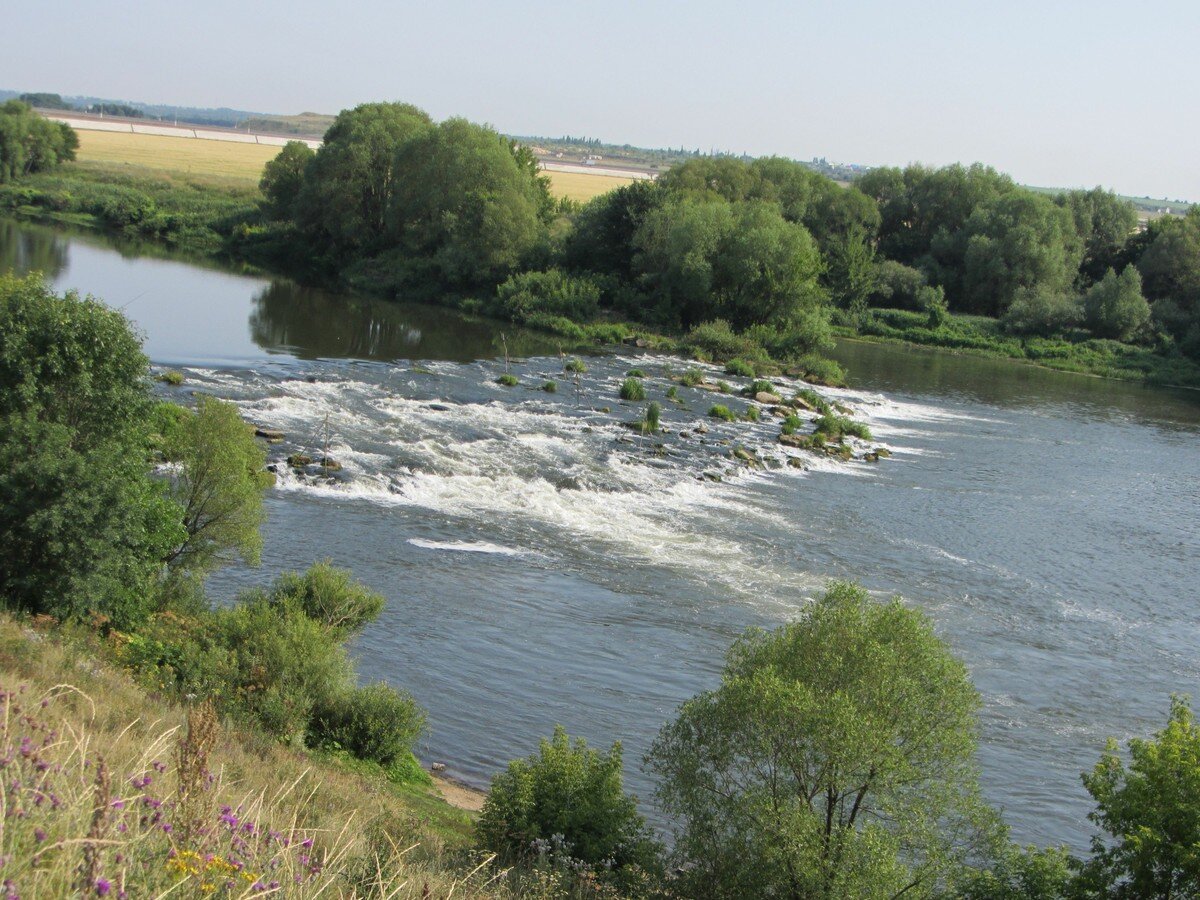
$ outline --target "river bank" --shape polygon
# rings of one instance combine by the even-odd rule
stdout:
[[[210,178],[131,177],[111,168],[72,164],[53,174],[33,176],[15,185],[0,186],[0,209],[19,219],[87,228],[141,238],[220,263],[233,261],[265,273],[304,274],[283,263],[277,248],[264,257],[259,235],[245,223],[255,220],[259,191]],[[1200,365],[1178,354],[1165,356],[1143,347],[1081,336],[1076,340],[1021,338],[1004,333],[997,320],[954,315],[937,328],[929,328],[924,314],[898,310],[868,310],[860,328],[835,327],[836,336],[861,340],[934,347],[953,352],[1009,358],[1051,369],[1171,386],[1200,388]],[[548,331],[570,352],[593,351],[628,339],[643,348],[718,361],[744,357],[756,364],[761,375],[793,368],[818,383],[843,384],[845,374],[810,356],[803,359],[772,359],[766,348],[752,340],[697,341],[692,335],[662,333],[638,323],[609,318],[578,323],[560,317],[551,322],[530,324]],[[441,294],[434,298],[438,305],[486,308],[487,304],[465,295]],[[357,286],[370,293],[369,282]]]

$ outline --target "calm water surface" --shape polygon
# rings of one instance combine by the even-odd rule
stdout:
[[[593,358],[577,381],[564,376],[553,341],[505,329],[520,388],[494,385],[504,366],[497,325],[435,309],[342,296],[119,249],[106,241],[0,221],[0,267],[40,268],[59,286],[93,293],[125,311],[144,330],[153,362],[184,368],[189,387],[238,401],[248,419],[287,432],[271,459],[329,444],[346,477],[320,485],[285,472],[269,498],[262,569],[223,571],[209,582],[217,597],[328,556],[389,597],[386,611],[356,645],[363,675],[410,688],[431,715],[422,757],[443,760],[454,774],[481,785],[505,760],[528,753],[556,722],[598,744],[624,740],[630,784],[644,796],[653,788],[639,761],[657,729],[682,699],[717,683],[724,650],[744,627],[787,622],[831,578],[856,578],[883,596],[898,593],[933,616],[939,631],[968,663],[985,702],[981,759],[987,796],[1003,808],[1017,840],[1085,847],[1090,828],[1079,773],[1095,762],[1106,738],[1145,734],[1164,722],[1170,693],[1200,687],[1200,397],[974,358],[848,343],[835,352],[852,373],[853,387],[833,393],[860,413],[895,457],[875,465],[810,461],[805,472],[788,467],[775,439],[779,423],[715,425],[696,435],[712,395],[681,388],[684,406],[666,404],[663,452],[620,427],[641,411],[616,399],[620,379],[633,364],[647,372],[650,395],[661,397],[680,361],[618,353]],[[771,466],[755,474],[734,467],[726,440],[760,450]],[[555,395],[535,389],[548,378],[559,382]]]

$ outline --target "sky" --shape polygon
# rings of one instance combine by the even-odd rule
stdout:
[[[688,2],[569,2],[428,0],[418,3],[377,0],[205,0],[195,3],[106,0],[42,0],[13,6],[4,16],[9,34],[0,58],[0,88],[191,106],[222,106],[265,112],[333,112],[362,102],[399,99],[425,108],[435,119],[461,115],[511,134],[596,137],[608,142],[721,150],[874,165],[986,163],[1034,186],[1110,188],[1131,195],[1200,201],[1200,2],[1196,0],[1077,0],[786,2],[692,0]]]

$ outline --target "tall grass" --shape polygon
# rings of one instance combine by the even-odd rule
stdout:
[[[183,711],[145,694],[123,674],[95,663],[77,644],[63,642],[7,618],[0,618],[0,855],[8,897],[228,897],[467,898],[541,896],[537,877],[500,870],[468,849],[469,818],[411,787],[396,790],[382,780],[366,778],[319,757],[291,751],[259,734],[222,725],[208,705]]]

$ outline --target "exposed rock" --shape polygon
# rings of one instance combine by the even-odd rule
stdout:
[[[796,408],[811,412],[816,412],[816,407],[801,396],[798,395],[791,400],[791,405]]]
[[[781,434],[778,438],[778,442],[786,446],[803,449],[809,449],[811,446],[811,440],[808,435],[798,434]]]
[[[767,391],[761,391],[755,394],[755,400],[760,403],[774,405],[779,404],[782,398],[778,395]]]
[[[439,411],[444,412],[449,411],[452,409],[447,405],[439,403],[428,403],[425,408],[435,411]]]
[[[272,429],[261,427],[255,427],[255,435],[268,441],[268,443],[279,443],[283,441],[285,436],[284,432],[280,430]]]
[[[741,447],[737,447],[731,452],[733,457],[752,465],[760,465],[761,463],[757,456],[749,451]]]
[[[892,452],[888,449],[884,447],[876,447],[873,451],[878,458],[888,458],[892,456]]]
[[[703,474],[704,478],[705,478],[713,482],[719,483],[723,480],[721,475],[717,473],[709,471],[705,471]]]
[[[312,458],[305,454],[297,453],[290,455],[287,459],[288,465],[294,468],[302,468],[309,465],[313,462]]]
[[[331,458],[326,457],[319,460],[318,465],[325,471],[340,471],[342,468],[342,464]]]
[[[773,415],[785,418],[792,413],[791,409],[789,407],[778,405],[769,407],[767,411]]]
[[[430,767],[431,771],[436,772],[443,772],[446,768],[446,764],[439,762],[434,762]]]
[[[863,461],[868,462],[877,462],[879,458],[878,454],[874,452],[868,452],[862,457]]]
[[[788,465],[794,468],[800,469],[804,469],[806,468],[802,460],[798,457],[788,457]]]
[[[708,427],[702,422],[697,424],[693,430],[696,434],[704,434],[708,433]]]

